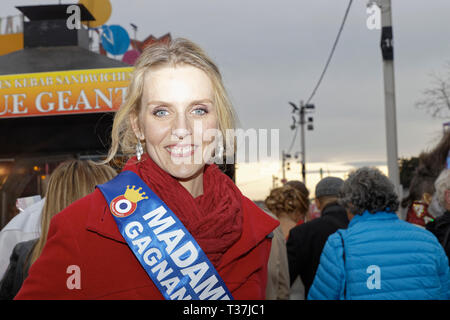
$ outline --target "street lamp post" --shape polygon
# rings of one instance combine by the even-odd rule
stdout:
[[[388,175],[395,187],[399,195],[401,195],[398,161],[398,156],[396,120],[395,78],[394,77],[394,57],[393,36],[392,23],[391,0],[374,0],[370,2],[375,4],[381,9],[381,18],[382,30],[380,46],[381,48],[383,60],[384,87],[385,99],[385,115],[386,131],[387,153]]]

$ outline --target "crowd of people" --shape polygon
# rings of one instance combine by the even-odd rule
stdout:
[[[214,163],[215,159],[226,158],[231,149],[223,147],[225,131],[235,127],[234,112],[224,87],[219,69],[200,47],[186,39],[176,39],[167,43],[156,43],[146,48],[136,63],[125,101],[114,117],[110,152],[104,162],[98,164],[88,160],[71,160],[60,164],[50,177],[44,199],[15,217],[0,233],[0,299],[201,299],[290,300],[319,299],[450,299],[449,247],[450,217],[450,131],[432,151],[422,153],[407,196],[400,200],[394,186],[385,174],[376,168],[364,167],[351,172],[345,180],[335,177],[325,177],[315,186],[313,204],[310,192],[301,181],[289,181],[279,188],[274,188],[260,207],[244,196],[230,178]],[[119,154],[128,160],[119,174],[107,164]],[[204,134],[209,128],[222,132],[218,139]],[[402,205],[409,211],[405,222],[398,213]],[[321,215],[314,219],[309,211],[314,203]]]
[[[364,167],[351,172],[345,181],[337,177],[325,177],[316,185],[314,201],[321,214],[319,218],[304,221],[307,216],[300,205],[295,209],[286,210],[295,203],[302,203],[309,193],[304,186],[297,189],[296,198],[288,185],[293,183],[300,185],[300,181],[291,181],[282,187],[272,190],[266,201],[266,209],[277,216],[284,231],[287,257],[277,265],[286,264],[290,286],[285,282],[286,274],[281,277],[278,286],[289,292],[289,299],[324,299],[328,300],[367,299],[397,300],[450,299],[449,261],[450,241],[450,132],[446,132],[433,150],[419,154],[419,164],[413,173],[410,186],[405,197],[400,200],[394,185],[379,169]],[[404,206],[407,212],[406,219],[401,219],[400,205]],[[280,270],[275,270],[272,274],[273,279]]]

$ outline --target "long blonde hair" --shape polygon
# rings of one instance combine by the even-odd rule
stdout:
[[[141,113],[141,100],[143,92],[144,83],[144,79],[147,72],[151,72],[151,68],[166,66],[173,66],[185,64],[193,66],[205,72],[211,80],[214,91],[214,97],[219,123],[219,129],[222,134],[224,146],[226,143],[226,131],[235,128],[236,117],[231,103],[226,92],[219,69],[200,47],[186,39],[178,38],[166,43],[159,42],[149,46],[144,50],[136,62],[135,66],[124,102],[116,113],[113,124],[111,138],[111,146],[107,158],[101,163],[107,163],[112,160],[119,151],[127,158],[132,157],[135,152],[135,147],[138,141],[131,124],[131,116],[138,117]]]
[[[110,180],[117,174],[115,170],[107,165],[98,164],[90,160],[69,160],[62,163],[54,170],[49,179],[45,196],[45,201],[41,215],[41,235],[30,254],[29,259],[30,265],[34,263],[40,255],[47,240],[47,236],[51,218],[75,201],[94,191],[95,186],[106,182]]]

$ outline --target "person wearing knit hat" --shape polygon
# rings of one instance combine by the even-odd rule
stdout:
[[[343,180],[337,177],[327,177],[319,181],[319,182],[316,186],[315,193],[316,197],[329,196],[337,196],[339,192],[339,190],[343,183]]]
[[[337,177],[333,177],[329,176],[331,177],[326,177],[319,181],[320,182],[316,185],[315,192],[315,200],[317,208],[322,211],[322,210],[327,204],[332,202],[336,202],[339,194],[339,191],[344,181]]]
[[[346,211],[338,202],[339,191],[344,181],[337,177],[326,177],[317,184],[315,190],[315,202],[317,207],[321,212],[321,217],[315,219],[295,227],[290,231],[286,246],[288,253],[289,270],[291,285],[299,275],[305,287],[305,298],[311,286],[320,261],[320,257],[324,246],[329,236],[334,233],[339,229],[346,228],[349,222]]]

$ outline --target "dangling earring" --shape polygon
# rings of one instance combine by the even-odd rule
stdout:
[[[220,143],[216,148],[216,152],[214,158],[214,163],[218,164],[222,164],[223,162],[223,158],[224,148],[222,143]]]
[[[141,159],[141,157],[143,153],[143,148],[141,143],[139,139],[136,145],[136,152],[137,160],[140,161]]]

